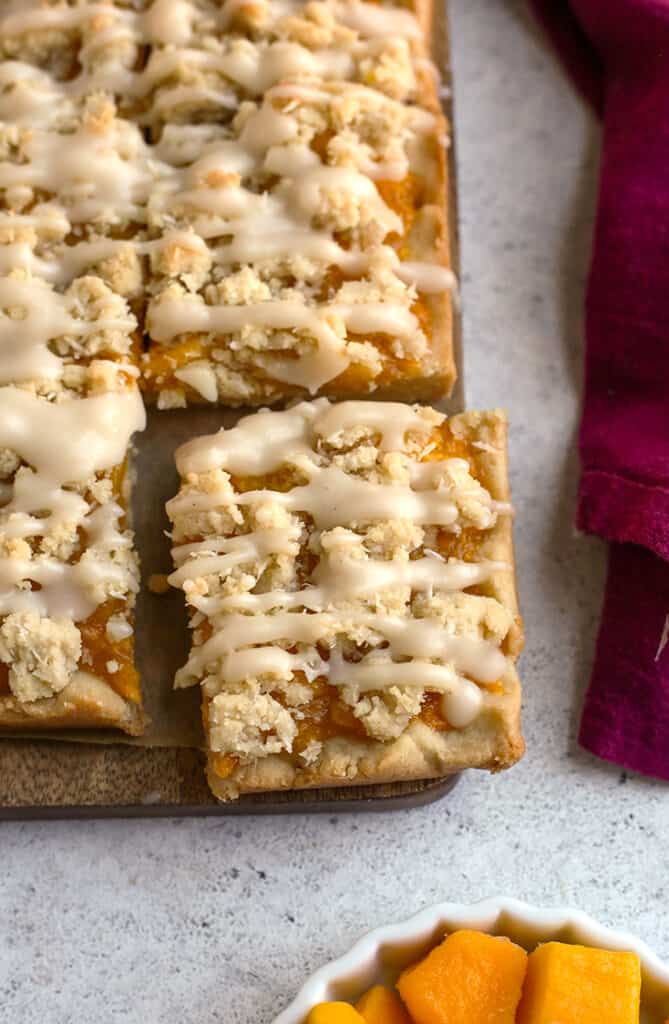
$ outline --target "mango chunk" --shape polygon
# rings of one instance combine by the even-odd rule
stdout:
[[[412,1024],[410,1017],[395,993],[385,987],[378,985],[367,991],[356,1004],[356,1008],[367,1024]]]
[[[421,962],[403,972],[398,982],[399,992],[415,1024],[514,1024],[516,1011],[521,995],[527,960],[527,952],[509,940],[473,931],[463,930],[451,934]]]
[[[619,1024],[639,1024],[641,978],[639,957],[632,953],[614,952],[555,942],[549,942],[539,947],[530,955],[523,994],[518,1016],[518,1024],[602,1024],[607,1021]]]
[[[357,1011],[354,1007],[347,1003],[341,1002],[328,1002],[319,1004],[312,1008],[307,1018],[307,1024],[365,1024],[365,1020]]]

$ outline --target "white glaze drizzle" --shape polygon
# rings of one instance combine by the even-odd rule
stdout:
[[[57,197],[72,224],[143,222],[147,204],[160,169],[155,163],[150,150],[137,127],[127,121],[113,116],[101,123],[83,120],[73,132],[65,132],[49,127],[35,126],[25,133],[21,141],[22,162],[0,161],[0,189],[7,190],[28,188]]]
[[[124,315],[96,318],[72,315],[77,311],[76,301],[53,291],[47,284],[35,278],[0,277],[0,385],[30,381],[58,380],[63,376],[65,360],[55,353],[50,346],[56,338],[67,337],[76,352],[78,348],[85,348],[87,337],[107,331],[128,337],[136,327],[136,319],[126,310]],[[14,310],[18,315],[11,317],[5,314],[5,310]]]
[[[303,402],[279,413],[264,409],[245,417],[232,429],[223,428],[216,434],[194,439],[181,446],[176,453],[177,468],[182,476],[204,473],[214,468],[221,468],[232,474],[254,476],[272,473],[285,464],[300,464],[304,458],[315,460],[315,453],[311,438],[333,437],[353,425],[370,427],[379,437],[379,444],[382,450],[400,449],[408,432],[428,439],[434,423],[419,407],[387,402],[382,404],[351,401],[333,404],[323,397],[311,402]]]

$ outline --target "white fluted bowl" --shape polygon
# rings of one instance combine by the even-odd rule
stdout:
[[[514,899],[498,898],[471,905],[444,903],[429,907],[407,921],[378,928],[365,936],[346,954],[323,967],[308,979],[293,1002],[275,1019],[274,1024],[303,1024],[310,1009],[319,1002],[334,1000],[354,1001],[371,986],[378,983],[393,983],[402,969],[421,958],[442,939],[446,932],[467,928],[503,935],[530,949],[540,942],[555,940],[614,950],[629,950],[637,953],[641,961],[643,982],[641,1024],[662,1024],[669,1016],[669,969],[641,940],[630,934],[604,927],[582,912],[568,908],[537,908]]]

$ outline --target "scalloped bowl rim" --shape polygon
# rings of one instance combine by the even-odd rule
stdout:
[[[445,902],[427,907],[407,920],[379,927],[365,935],[345,954],[325,965],[310,976],[288,1007],[274,1019],[273,1024],[303,1024],[310,1009],[319,1002],[335,998],[346,998],[348,992],[358,989],[359,993],[377,977],[384,952],[428,943],[440,929],[449,930],[466,927],[495,930],[498,920],[502,919],[514,939],[514,930],[540,933],[545,937],[535,941],[548,941],[550,937],[565,933],[573,935],[568,941],[611,949],[623,949],[637,953],[641,961],[644,988],[651,988],[655,998],[667,999],[666,1008],[657,1013],[669,1013],[669,967],[640,939],[628,932],[604,926],[582,911],[569,907],[536,907],[516,899],[494,898],[471,904]]]

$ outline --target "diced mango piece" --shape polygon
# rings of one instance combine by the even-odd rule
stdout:
[[[367,1024],[412,1024],[408,1014],[396,994],[383,986],[378,985],[367,991],[356,1004],[356,1008]]]
[[[462,930],[451,934],[423,960],[403,972],[398,982],[398,989],[415,1024],[514,1024],[516,1011],[521,995],[527,960],[527,953],[509,940],[473,931]]]
[[[312,1008],[307,1019],[307,1024],[365,1024],[365,1020],[352,1005],[342,1002],[328,1002],[319,1004]]]
[[[602,1024],[607,1021],[619,1024],[638,1024],[639,1018],[641,979],[639,957],[633,953],[613,952],[576,945],[550,942],[539,947],[530,955],[523,995],[518,1015],[518,1024]]]

